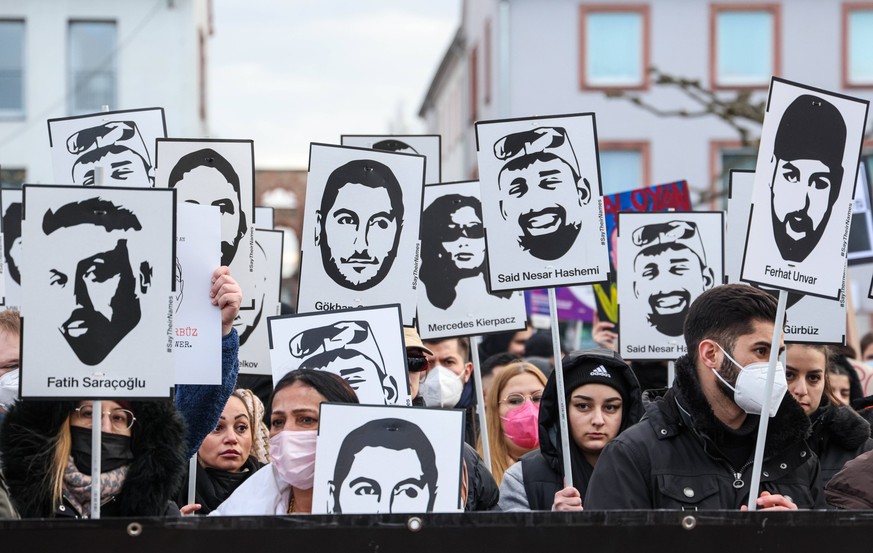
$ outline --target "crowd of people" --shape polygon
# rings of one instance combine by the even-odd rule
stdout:
[[[721,285],[702,294],[690,308],[683,330],[688,352],[675,362],[675,379],[667,388],[643,388],[659,365],[627,363],[614,350],[616,334],[608,324],[594,325],[598,349],[567,352],[561,360],[569,439],[562,441],[554,356],[541,335],[529,329],[483,337],[479,345],[490,467],[483,461],[483,433],[478,425],[470,341],[464,337],[422,341],[413,328],[404,328],[412,408],[466,409],[460,504],[468,511],[600,510],[605,509],[744,509],[749,499],[757,431],[764,404],[771,412],[757,501],[759,510],[873,508],[870,411],[856,366],[864,364],[873,339],[866,339],[860,360],[844,348],[790,343],[777,369],[773,395],[766,397],[765,384],[777,303],[769,294],[747,285]],[[354,389],[341,377],[325,370],[301,369],[286,374],[267,396],[237,387],[239,338],[232,324],[241,303],[241,291],[225,266],[214,272],[211,294],[222,315],[222,384],[211,386],[176,386],[173,401],[102,400],[100,501],[102,516],[266,515],[311,513],[320,403],[359,403]],[[20,328],[18,311],[0,312],[0,468],[0,518],[89,517],[91,504],[91,429],[95,402],[16,399]],[[189,457],[196,455],[196,487],[188,490]]]

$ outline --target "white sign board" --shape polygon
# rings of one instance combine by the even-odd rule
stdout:
[[[288,372],[300,369],[324,370],[342,376],[356,393],[360,403],[382,405],[410,405],[407,364],[399,313],[399,306],[395,305],[320,313],[297,314],[268,318],[268,325],[271,362],[274,386]]]
[[[852,213],[851,209],[869,102],[808,87],[773,77],[756,165],[751,214],[741,277],[746,282],[838,300],[842,289]]]
[[[163,108],[146,108],[143,109],[106,112],[48,120],[49,138],[55,180],[55,184],[74,184],[86,186],[153,187],[155,176],[155,139],[166,137],[166,126]]]
[[[723,281],[723,217],[721,212],[673,212],[657,213],[623,212],[618,214],[618,285],[620,333],[619,338],[619,353],[624,359],[671,360],[684,355],[687,350],[683,334],[684,322],[691,304],[705,291]]]
[[[425,159],[420,156],[312,143],[306,192],[298,304],[299,312],[321,311],[400,303],[405,326],[414,323],[417,285],[418,246]]]
[[[220,252],[220,211],[215,207],[183,203],[176,205],[177,213],[175,285],[175,303],[173,357],[176,370],[176,384],[195,384],[214,385],[221,384],[221,335],[222,329],[221,310],[212,303],[210,295],[213,271],[219,266]]]
[[[241,374],[252,374],[271,375],[269,339],[267,317],[279,315],[281,310],[280,299],[283,239],[284,232],[280,231],[256,229],[255,254],[258,258],[257,266],[259,273],[252,291],[255,310],[240,311],[233,324],[238,331],[240,343],[239,360]]]
[[[312,514],[457,513],[463,511],[460,498],[464,415],[462,410],[427,409],[330,403],[322,403],[320,411],[312,505]]]
[[[426,158],[426,165],[425,184],[441,183],[441,135],[341,135],[341,145],[367,148],[384,151],[422,155]]]
[[[418,326],[422,340],[454,336],[477,335],[493,332],[525,329],[527,321],[523,292],[518,291],[488,292],[486,278],[486,248],[478,181],[429,185],[425,187],[422,220],[421,258],[418,303]]]
[[[78,186],[25,186],[22,238],[27,250],[22,267],[22,316],[21,396],[27,398],[147,398],[168,397],[175,381],[172,353],[174,333],[173,268],[174,264],[175,193],[169,190],[106,188],[95,190]]]
[[[573,115],[480,122],[476,126],[481,196],[487,243],[490,290],[500,291],[573,285],[607,281],[609,269],[606,233],[600,179],[594,113]]]

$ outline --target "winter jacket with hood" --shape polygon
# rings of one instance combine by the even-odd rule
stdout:
[[[185,454],[185,427],[182,419],[171,402],[130,402],[136,418],[131,437],[131,450],[134,456],[120,492],[102,505],[101,516],[110,517],[155,516],[179,513],[172,500],[187,465]],[[44,518],[56,516],[78,516],[74,508],[65,501],[56,506],[52,504],[51,490],[48,481],[58,432],[77,405],[71,401],[28,401],[18,401],[9,411],[0,434],[3,468],[12,501],[22,518]]]
[[[834,405],[823,399],[823,405],[810,417],[812,421],[812,432],[807,441],[809,445],[819,458],[820,468],[820,485],[823,490],[833,476],[839,472],[848,461],[873,448],[873,440],[870,436],[870,424],[850,407],[842,405]]]
[[[675,509],[692,510],[737,509],[748,502],[755,443],[759,416],[747,415],[745,424],[737,431],[731,431],[716,418],[700,386],[696,368],[686,355],[676,361],[676,381],[663,397],[648,405],[645,419],[610,442],[600,456],[583,503],[587,509]],[[795,401],[783,400],[776,414],[769,422],[761,479],[761,490],[790,497],[799,508],[825,508],[818,477],[819,461],[806,442],[810,429],[809,419]],[[737,444],[748,453],[748,461],[737,466],[728,460],[732,456],[724,451],[733,451],[736,458]]]
[[[500,490],[499,508],[504,511],[550,510],[554,502],[555,493],[564,488],[562,452],[559,424],[556,382],[554,372],[548,380],[543,393],[539,414],[539,431],[540,449],[528,453],[506,471]],[[571,353],[563,359],[563,366],[566,402],[569,407],[572,392],[580,386],[579,382],[588,375],[593,364],[603,364],[611,369],[616,368],[624,378],[627,398],[623,406],[623,415],[620,432],[630,427],[641,418],[643,411],[640,388],[636,377],[627,363],[611,350],[595,349]],[[570,438],[573,485],[584,498],[593,469]]]

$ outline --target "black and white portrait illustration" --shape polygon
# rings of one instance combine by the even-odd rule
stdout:
[[[163,108],[150,108],[146,109],[96,113],[83,116],[48,120],[49,137],[56,182],[60,184],[74,184],[87,186],[150,187],[154,185],[155,139],[167,137]]]
[[[491,290],[503,290],[578,284],[606,281],[609,268],[593,113],[545,118],[483,122],[476,123],[482,205],[487,238]]]
[[[429,185],[425,187],[422,219],[421,260],[419,275],[418,327],[423,338],[476,334],[525,328],[526,322],[524,299],[522,292],[505,291],[489,293],[486,282],[486,247],[478,181]]]
[[[280,314],[280,294],[284,232],[276,230],[255,229],[255,254],[258,259],[256,266],[258,270],[251,292],[254,303],[254,309],[239,312],[233,324],[238,331],[240,342],[239,360],[241,373],[271,375],[267,318]]]
[[[844,293],[836,300],[801,294],[796,292],[789,292],[787,300],[786,323],[784,327],[784,338],[786,342],[818,343],[835,344],[844,342],[846,333],[846,298]],[[726,218],[726,235],[732,238],[725,243],[725,275],[727,283],[739,283],[743,252],[746,241],[755,176],[753,171],[735,171],[731,172]],[[755,285],[777,298],[779,290],[768,286]],[[855,193],[861,193],[860,187]]]
[[[674,212],[658,213],[624,212],[618,214],[618,254],[619,262],[618,281],[619,317],[622,327],[620,338],[620,352],[623,357],[634,359],[674,359],[685,353],[683,326],[690,306],[698,296],[723,281],[723,218],[721,212]]]
[[[392,513],[460,512],[461,449],[463,438],[463,412],[459,410],[440,410],[323,403],[320,410],[312,514],[367,514]]]
[[[174,248],[174,193],[165,190],[104,188],[98,191],[75,187],[49,186],[24,186],[25,215],[21,233],[28,250],[22,270],[22,312],[27,322],[27,332],[23,333],[22,393],[38,397],[166,396],[174,380],[171,352]],[[109,379],[95,384],[93,379]]]
[[[220,252],[218,246],[220,231],[219,210],[215,207],[183,203],[176,206],[177,214],[175,272],[173,353],[177,384],[193,384],[216,385],[221,384],[221,351],[214,346],[221,341],[221,310],[213,305],[209,296],[212,273],[219,265]]]
[[[310,154],[310,167],[307,185],[302,246],[301,272],[298,305],[299,311],[319,311],[399,302],[402,308],[404,324],[412,324],[415,308],[416,260],[422,197],[424,157],[335,146],[312,144]]]
[[[431,184],[441,182],[441,135],[341,135],[341,145],[366,148],[390,152],[415,154],[424,156],[426,160],[425,184]]]
[[[749,235],[756,238],[747,240],[742,276],[747,281],[835,299],[839,297],[847,251],[847,240],[851,218],[851,205],[859,164],[859,158],[868,107],[867,101],[829,93],[775,78],[772,82],[756,166]]]
[[[299,314],[268,318],[271,365],[274,383],[278,382],[287,372],[303,368],[328,371],[343,377],[355,391],[361,403],[384,405],[410,405],[406,367],[406,358],[397,304],[377,307],[321,313]]]
[[[3,237],[3,248],[5,297],[4,308],[9,309],[20,309],[21,305],[20,297],[22,252],[21,243],[22,204],[22,191],[18,189],[3,189],[0,193],[0,207],[3,211],[0,215],[0,231]]]
[[[190,203],[217,207],[221,215],[221,265],[229,266],[235,278],[243,290],[244,303],[241,310],[253,309],[248,291],[253,284],[256,260],[254,254],[253,226],[254,214],[254,165],[253,142],[249,140],[207,140],[163,139],[157,141],[156,187],[176,189],[178,203]]]

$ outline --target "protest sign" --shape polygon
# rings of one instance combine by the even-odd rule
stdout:
[[[270,375],[271,371],[267,317],[280,315],[280,297],[282,262],[283,231],[256,229],[255,253],[258,258],[257,265],[258,274],[251,291],[256,309],[239,312],[233,324],[239,334],[240,340],[239,361],[241,374],[255,374]]]
[[[367,148],[383,151],[423,155],[426,159],[425,184],[441,183],[441,135],[341,135],[341,145]]]

